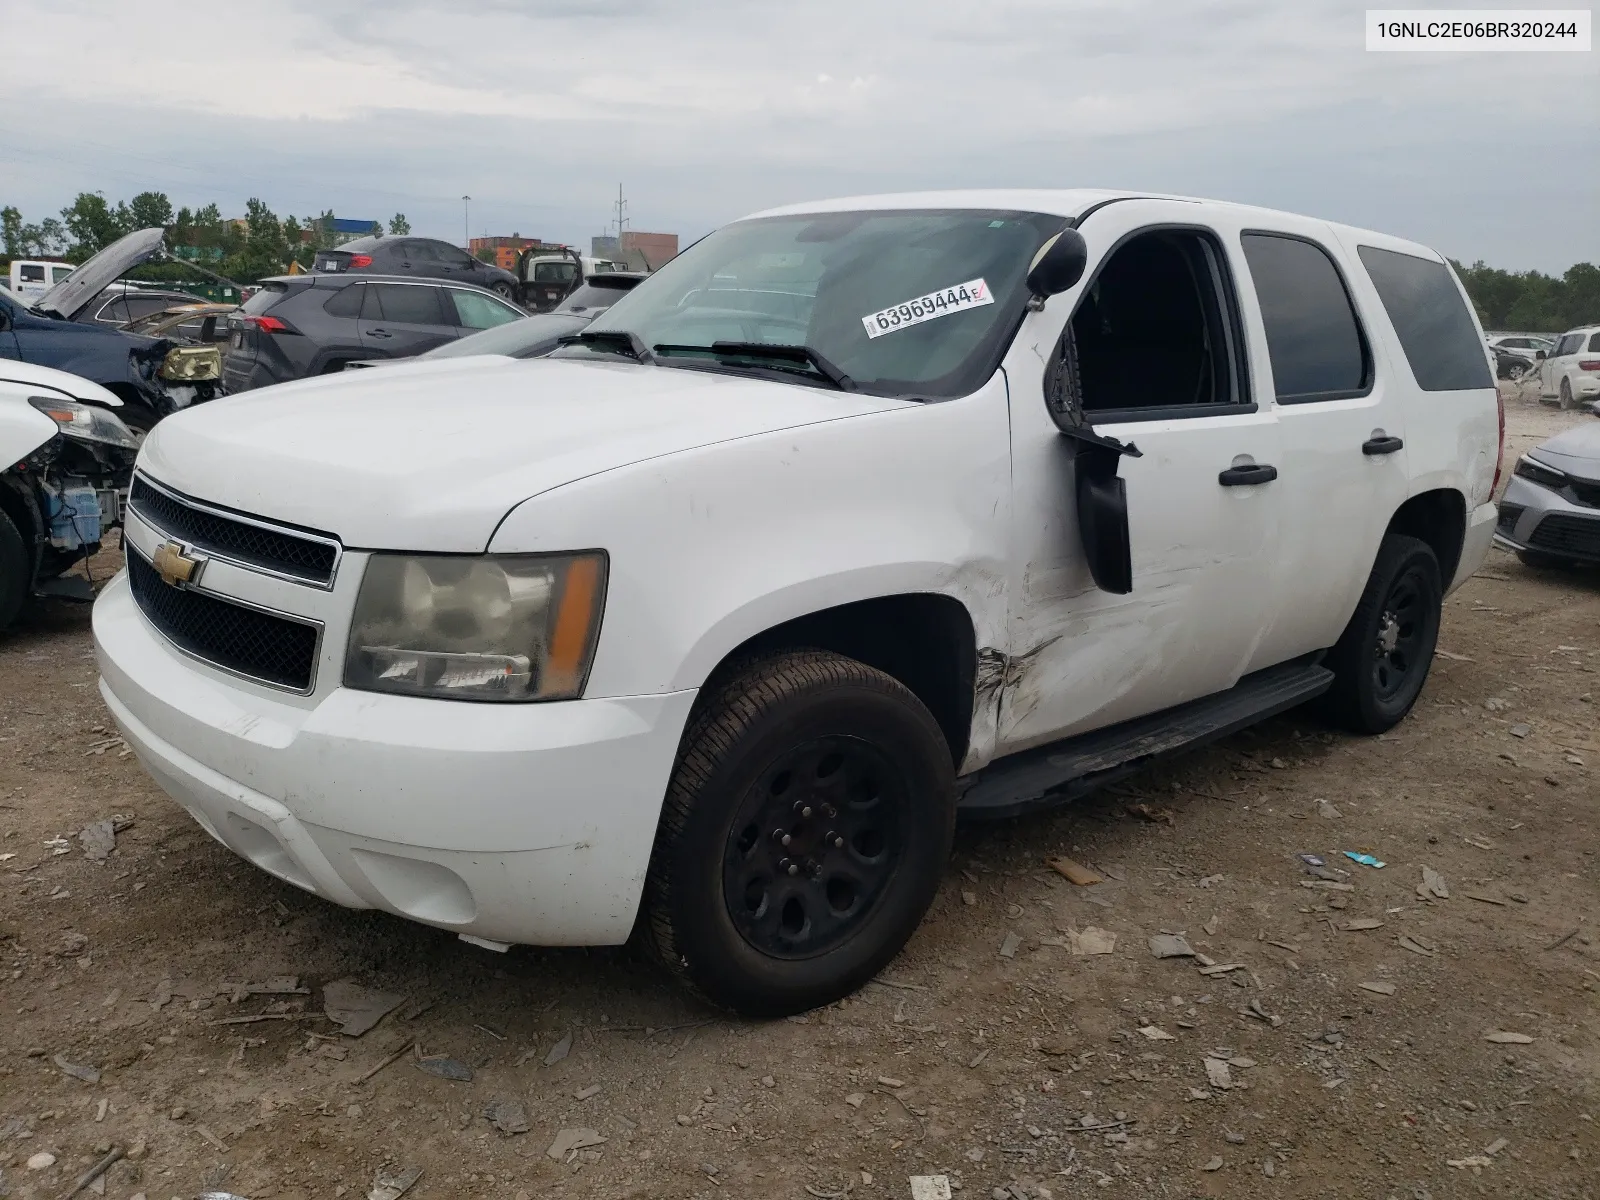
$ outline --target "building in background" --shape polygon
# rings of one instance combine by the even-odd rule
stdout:
[[[625,261],[630,269],[654,271],[678,254],[678,234],[655,233],[626,230],[619,236],[596,236],[591,239],[591,253],[594,258]]]

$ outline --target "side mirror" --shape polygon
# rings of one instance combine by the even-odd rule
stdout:
[[[1537,350],[1535,353],[1535,357],[1537,361],[1541,361],[1545,360],[1547,356],[1545,351],[1541,350]]]
[[[1076,229],[1066,229],[1047,242],[1036,255],[1027,275],[1026,284],[1031,294],[1041,299],[1061,293],[1071,288],[1081,279],[1087,264],[1088,253],[1085,239]]]

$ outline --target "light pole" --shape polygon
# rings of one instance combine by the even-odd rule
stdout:
[[[470,203],[471,197],[464,194],[462,198],[464,207],[464,249],[470,246]]]

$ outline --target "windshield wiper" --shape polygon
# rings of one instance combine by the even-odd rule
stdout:
[[[841,391],[854,391],[858,387],[851,378],[817,351],[804,345],[792,345],[747,341],[717,341],[708,346],[695,345],[659,344],[653,348],[657,353],[708,353],[720,358],[745,358],[768,359],[797,364],[811,368],[811,372],[825,380]]]
[[[613,346],[630,355],[642,363],[654,363],[654,358],[649,348],[637,334],[630,330],[588,330],[558,339],[559,345],[581,344],[590,345],[603,344],[608,348]]]

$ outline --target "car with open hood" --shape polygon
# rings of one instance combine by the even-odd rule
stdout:
[[[97,553],[106,534],[121,523],[123,498],[128,488],[138,441],[117,415],[123,401],[94,382],[61,371],[0,358],[0,476],[0,631],[9,626],[32,598],[46,596],[85,601],[93,599],[91,578],[67,572]]]
[[[189,411],[159,425],[142,448],[129,502],[126,574],[105,589],[93,614],[103,699],[143,765],[210,835],[267,872],[336,903],[397,913],[485,946],[640,943],[702,996],[749,1014],[789,1014],[837,999],[878,974],[911,935],[941,885],[957,819],[1009,817],[1069,801],[1153,761],[1304,703],[1347,729],[1376,734],[1404,720],[1426,683],[1445,597],[1481,564],[1494,534],[1503,417],[1478,323],[1447,260],[1417,243],[1302,216],[1226,203],[1108,191],[979,190],[841,199],[771,210],[725,225],[650,276],[546,358],[473,356],[303,380]]]
[[[221,357],[216,347],[184,344],[188,339],[140,336],[108,325],[80,319],[121,276],[135,267],[165,255],[164,229],[154,228],[129,233],[79,266],[31,303],[0,294],[0,357],[55,368],[93,381],[124,401],[123,420],[138,432],[145,432],[164,416],[221,394]]]

